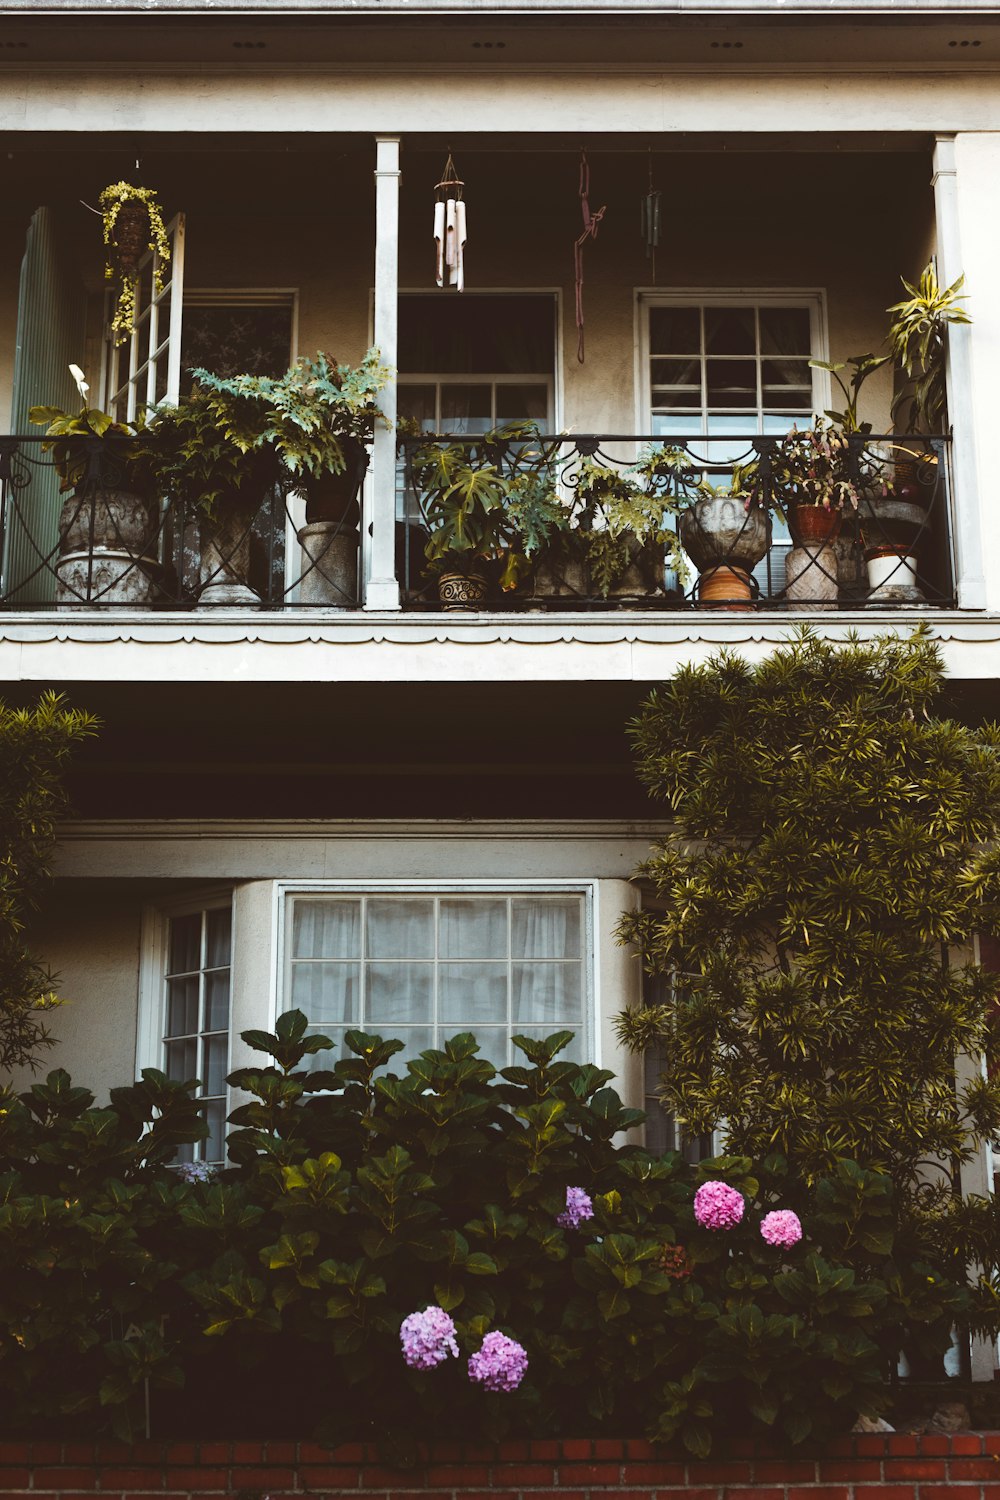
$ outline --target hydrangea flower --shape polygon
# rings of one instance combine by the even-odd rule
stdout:
[[[405,1362],[411,1368],[423,1370],[432,1369],[445,1360],[449,1353],[458,1358],[459,1352],[455,1336],[456,1332],[453,1320],[440,1306],[432,1305],[423,1310],[412,1313],[403,1319],[400,1329],[400,1339]]]
[[[579,1187],[567,1187],[566,1192],[566,1210],[555,1218],[558,1225],[567,1229],[577,1229],[582,1221],[594,1218],[592,1200],[585,1190]]]
[[[738,1190],[721,1181],[714,1180],[704,1183],[697,1191],[694,1198],[694,1214],[699,1224],[708,1229],[729,1229],[737,1225],[742,1220],[745,1209],[745,1200]]]
[[[183,1181],[190,1183],[213,1181],[216,1172],[212,1165],[203,1161],[191,1161],[193,1162],[182,1163],[175,1168],[176,1174]]]
[[[792,1210],[775,1210],[767,1214],[763,1219],[760,1226],[760,1232],[765,1241],[772,1246],[788,1248],[799,1242],[802,1237],[802,1227],[798,1217]]]
[[[660,1260],[660,1265],[665,1274],[672,1279],[681,1280],[688,1278],[693,1274],[694,1266],[683,1245],[677,1244],[664,1244],[661,1249]]]
[[[482,1384],[486,1390],[493,1392],[510,1392],[518,1387],[528,1367],[528,1357],[524,1347],[496,1330],[485,1334],[480,1350],[471,1356],[468,1363],[469,1380]]]

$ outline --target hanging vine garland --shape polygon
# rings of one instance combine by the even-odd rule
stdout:
[[[154,254],[154,289],[157,293],[163,290],[163,265],[170,260],[170,247],[162,212],[155,190],[120,181],[103,188],[98,200],[103,222],[103,240],[107,250],[104,279],[119,283],[111,329],[116,344],[122,344],[134,332],[139,260],[146,249]]]
[[[464,200],[464,183],[458,176],[450,150],[440,182],[435,185],[434,224],[433,235],[435,242],[435,280],[438,287],[453,287],[460,292],[464,289],[464,248],[466,241],[466,206]]]

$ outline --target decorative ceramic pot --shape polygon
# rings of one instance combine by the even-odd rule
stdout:
[[[148,605],[156,596],[159,567],[156,556],[156,507],[152,501],[127,490],[101,487],[69,495],[63,503],[59,524],[59,556],[56,565],[56,602],[61,606],[89,603]]]
[[[470,610],[482,603],[487,594],[487,582],[485,577],[480,574],[472,574],[444,573],[438,578],[438,595],[443,608],[447,610]]]
[[[723,564],[749,573],[764,556],[770,543],[771,525],[767,511],[757,505],[747,508],[741,496],[704,496],[679,516],[678,531],[682,547],[701,572]]]
[[[877,606],[885,604],[920,604],[927,601],[918,583],[917,558],[904,547],[884,545],[866,549],[865,555],[867,566],[870,590],[867,603]]]

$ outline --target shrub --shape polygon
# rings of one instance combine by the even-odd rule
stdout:
[[[623,1107],[604,1070],[558,1060],[569,1034],[518,1042],[526,1062],[496,1072],[465,1034],[407,1064],[403,1077],[382,1071],[403,1044],[350,1032],[347,1056],[320,1072],[302,1065],[330,1045],[296,1011],[279,1018],[275,1033],[244,1034],[269,1060],[231,1078],[250,1098],[233,1113],[232,1166],[213,1182],[184,1182],[166,1165],[176,1144],[204,1134],[188,1091],[151,1071],[103,1109],[59,1072],[10,1103],[0,1119],[0,1406],[6,1431],[94,1430],[104,1417],[124,1436],[142,1430],[149,1380],[155,1433],[197,1423],[198,1403],[226,1391],[230,1409],[209,1405],[200,1417],[203,1429],[377,1439],[397,1457],[415,1454],[420,1439],[463,1432],[472,1437],[644,1431],[702,1454],[733,1433],[771,1434],[793,1443],[850,1426],[859,1411],[877,1413],[906,1318],[921,1318],[925,1344],[941,1351],[967,1294],[935,1266],[902,1267],[894,1255],[891,1180],[840,1161],[799,1207],[803,1240],[769,1244],[760,1224],[788,1204],[784,1163],[728,1157],[694,1167],[615,1140],[642,1117]],[[702,1226],[694,1194],[708,1182],[723,1182],[746,1206],[729,1228]],[[407,1362],[399,1339],[404,1321],[432,1306],[442,1313],[407,1323],[406,1338],[441,1343],[440,1357]],[[865,1244],[865,1266],[845,1265],[845,1246]],[[188,1381],[187,1409],[159,1386]],[[920,1306],[905,1304],[911,1281],[922,1287]],[[461,1357],[450,1357],[450,1317]]]

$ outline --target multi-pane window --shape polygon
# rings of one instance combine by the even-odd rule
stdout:
[[[205,1101],[205,1117],[210,1129],[209,1138],[179,1151],[181,1161],[201,1160],[215,1164],[225,1161],[226,1076],[228,1067],[231,978],[231,906],[209,908],[168,919],[166,990],[163,1040],[164,1069],[170,1078],[184,1081],[194,1078],[201,1079],[198,1096]]]
[[[818,309],[811,303],[734,300],[651,304],[648,309],[649,370],[652,432],[663,436],[702,434],[717,437],[760,432],[779,434],[810,420],[815,406],[813,373],[808,360],[816,354]]]
[[[285,934],[285,1006],[302,1010],[316,1029],[340,1044],[345,1030],[356,1028],[405,1041],[405,1051],[394,1059],[395,1066],[459,1032],[474,1031],[485,1057],[503,1066],[512,1058],[511,1035],[542,1037],[556,1030],[571,1029],[576,1037],[565,1055],[583,1061],[588,1048],[587,1026],[586,900],[578,893],[496,894],[299,894],[288,897]],[[315,1066],[330,1065],[320,1053]]]

